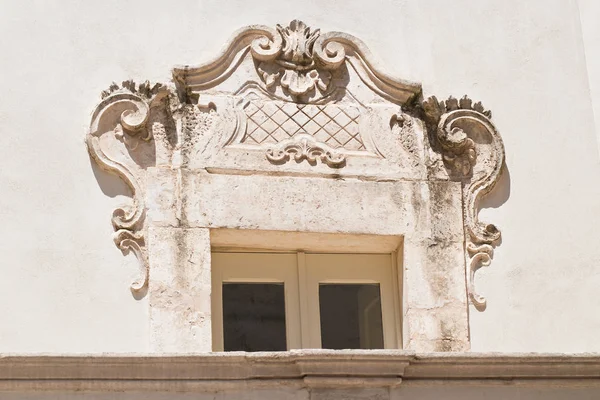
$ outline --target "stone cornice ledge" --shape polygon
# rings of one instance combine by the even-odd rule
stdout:
[[[600,354],[564,354],[448,353],[416,354],[409,351],[360,351],[297,350],[286,352],[260,353],[246,353],[240,352],[185,355],[94,354],[88,355],[26,355],[6,354],[0,356],[0,391],[13,390],[90,390],[94,391],[133,390],[207,390],[246,389],[281,385],[303,387],[394,387],[403,382],[452,381],[456,382],[537,381],[560,381],[560,385],[583,382],[600,386]]]

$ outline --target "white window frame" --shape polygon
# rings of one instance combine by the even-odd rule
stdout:
[[[321,335],[319,297],[319,283],[379,284],[381,299],[381,306],[384,342],[384,349],[396,349],[401,348],[400,334],[401,330],[398,275],[395,254],[349,254],[289,252],[232,252],[214,251],[212,255],[212,305],[212,337],[213,351],[224,351],[222,288],[223,283],[283,283],[285,288],[286,336],[287,350],[303,348],[321,348]]]

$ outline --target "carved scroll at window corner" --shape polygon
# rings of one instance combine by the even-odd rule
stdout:
[[[153,148],[143,147],[144,142],[148,147],[159,129],[156,122],[152,127],[148,126],[152,110],[158,107],[165,107],[164,99],[168,97],[168,89],[161,84],[151,85],[147,82],[137,85],[132,80],[122,82],[121,86],[114,83],[101,94],[102,100],[93,113],[90,130],[86,137],[86,143],[91,156],[101,168],[118,176],[130,187],[133,193],[133,200],[131,205],[119,207],[113,213],[112,222],[115,232],[113,239],[117,247],[125,253],[132,251],[137,257],[140,267],[140,276],[131,284],[131,290],[136,294],[143,293],[148,283],[149,269],[144,235],[146,230],[145,213],[145,189],[140,171],[148,167],[147,163],[152,159],[148,154],[153,154]],[[100,140],[102,136],[107,136],[102,145]],[[143,159],[144,163],[139,164],[138,159]]]
[[[421,103],[427,123],[435,130],[434,137],[437,143],[450,177],[460,181],[463,187],[463,199],[466,248],[466,255],[468,262],[468,289],[470,301],[478,310],[483,311],[487,303],[485,297],[478,294],[475,288],[475,273],[480,267],[490,265],[493,255],[493,248],[500,242],[501,232],[495,225],[481,222],[478,218],[479,204],[482,198],[491,191],[499,179],[505,159],[505,153],[502,139],[491,120],[491,111],[485,109],[480,102],[475,103],[465,95],[461,100],[451,97],[444,101],[439,101],[434,96]]]

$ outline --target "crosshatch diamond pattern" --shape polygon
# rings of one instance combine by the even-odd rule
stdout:
[[[306,133],[314,136],[316,140],[327,144],[333,148],[343,148],[349,150],[366,150],[360,136],[358,120],[360,113],[356,107],[331,104],[327,105],[309,105],[269,101],[269,102],[251,102],[244,108],[247,118],[246,134],[241,142],[251,144],[258,144],[277,143],[301,133]]]

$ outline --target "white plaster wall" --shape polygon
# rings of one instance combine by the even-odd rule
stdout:
[[[537,0],[373,1],[180,1],[175,4],[148,0],[87,2],[71,1],[0,1],[0,88],[0,288],[0,352],[65,352],[146,351],[149,342],[147,299],[135,300],[127,288],[137,269],[133,255],[124,259],[111,241],[110,214],[123,199],[124,185],[92,167],[82,138],[100,92],[112,82],[126,79],[166,81],[174,64],[198,63],[214,57],[235,28],[254,23],[272,25],[299,18],[324,31],[346,31],[364,40],[389,68],[390,72],[404,78],[421,81],[426,95],[469,95],[489,107],[506,144],[508,172],[481,216],[502,227],[504,238],[491,267],[478,273],[478,290],[488,298],[488,311],[470,313],[473,351],[600,351],[597,333],[600,329],[600,252],[598,226],[600,222],[600,169],[591,99],[578,4],[573,0]]]
[[[600,25],[598,22],[600,18],[600,2],[593,0],[578,0],[580,13],[581,25],[583,36],[589,81],[590,89],[590,95],[592,99],[595,118],[596,133],[598,138],[599,151],[600,153]]]

